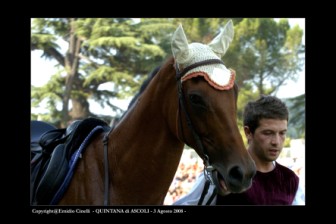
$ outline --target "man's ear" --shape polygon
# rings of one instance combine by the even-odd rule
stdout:
[[[252,138],[252,134],[248,126],[244,126],[244,132],[246,137],[249,143],[250,138],[251,140]]]

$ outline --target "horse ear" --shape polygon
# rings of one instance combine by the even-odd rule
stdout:
[[[234,35],[234,31],[233,24],[232,20],[229,20],[229,21],[225,26],[221,33],[212,40],[210,44],[208,44],[213,51],[221,58],[226,52],[232,40]]]
[[[182,64],[187,62],[189,58],[189,48],[188,41],[185,34],[181,24],[180,24],[178,28],[176,30],[173,35],[172,40],[171,46],[173,55],[177,63]]]

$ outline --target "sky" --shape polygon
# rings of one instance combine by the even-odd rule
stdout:
[[[295,82],[293,81],[289,81],[287,85],[283,85],[279,90],[276,95],[277,97],[282,98],[291,98],[305,93],[305,66],[302,71],[299,74],[298,80]],[[289,21],[290,26],[292,26],[299,25],[302,30],[303,28],[303,44],[305,44],[305,19],[303,18],[293,18],[289,19]]]
[[[50,79],[51,75],[55,74],[56,70],[55,66],[57,63],[56,61],[41,59],[42,51],[36,50],[31,52],[31,84],[34,86],[41,86],[45,84]],[[277,93],[276,96],[280,98],[291,98],[305,93],[305,67],[299,74],[298,80],[295,82],[289,80],[287,84],[282,86]],[[303,40],[303,44],[305,44],[305,18],[292,18],[288,19],[290,26],[299,25],[304,32]],[[105,109],[103,111],[98,104],[94,102],[90,102],[90,109],[94,113],[104,114],[107,115],[111,115],[111,112]],[[115,103],[121,108],[125,110],[128,106],[129,100],[118,100],[112,101],[111,99],[111,103]],[[40,109],[34,109],[34,113],[38,111],[41,112],[45,110],[41,107]]]

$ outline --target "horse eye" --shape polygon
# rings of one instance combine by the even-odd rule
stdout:
[[[190,100],[193,105],[198,106],[205,108],[206,108],[206,105],[201,96],[194,94],[190,94],[189,97]]]

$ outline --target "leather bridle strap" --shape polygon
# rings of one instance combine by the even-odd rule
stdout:
[[[181,108],[185,115],[186,121],[190,131],[191,131],[193,137],[196,142],[196,144],[201,153],[200,157],[201,156],[205,164],[208,164],[208,159],[207,153],[204,148],[200,138],[198,134],[195,130],[193,126],[188,112],[186,108],[186,104],[185,99],[182,88],[182,82],[178,82],[179,103],[179,105],[180,109]],[[186,143],[187,141],[184,135],[182,121],[180,115],[180,125],[183,138]]]
[[[186,108],[186,101],[183,92],[182,86],[182,82],[181,78],[189,71],[197,67],[205,65],[214,64],[225,64],[221,60],[217,59],[211,59],[205,60],[188,66],[181,71],[180,71],[177,63],[175,64],[176,74],[176,79],[178,83],[178,88],[179,106],[184,112],[187,124],[190,130],[198,148],[200,151],[200,155],[202,158],[204,163],[205,169],[204,168],[206,182],[200,198],[197,205],[202,205],[204,199],[209,189],[210,183],[215,184],[215,186],[219,186],[218,184],[217,173],[216,169],[211,165],[210,165],[208,153],[204,147],[201,141],[199,134],[195,130],[192,124],[191,119],[188,112]],[[215,188],[206,204],[209,205],[217,194],[217,188]],[[187,144],[184,134],[182,122],[181,117],[181,112],[179,109],[180,120],[179,124],[182,134],[183,139]]]
[[[197,205],[202,205],[202,203],[206,194],[208,191],[210,185],[210,181],[206,179],[205,182],[206,180],[204,187],[200,198]]]
[[[206,60],[195,63],[189,66],[188,66],[181,71],[180,72],[179,67],[177,63],[175,64],[176,74],[176,79],[178,82],[178,88],[179,106],[184,112],[186,119],[187,124],[192,133],[193,137],[195,140],[198,148],[199,148],[201,155],[202,158],[206,167],[210,166],[209,161],[208,153],[207,152],[204,148],[200,138],[198,134],[195,130],[193,126],[188,112],[186,108],[186,104],[184,94],[183,95],[182,83],[181,78],[189,71],[197,67],[205,65],[216,64],[225,64],[219,59],[208,59],[210,60]],[[183,137],[186,142],[186,138],[184,138],[183,125],[182,126],[181,113],[180,116],[180,125]]]
[[[189,66],[188,66],[181,71],[180,71],[177,62],[176,65],[176,69],[177,73],[176,75],[176,79],[179,80],[189,71],[197,67],[205,65],[216,64],[223,64],[224,66],[224,62],[222,60],[218,59],[209,59],[207,60],[201,61],[193,64]]]
[[[200,198],[197,205],[202,205],[202,204],[204,200],[205,196],[209,189],[211,181],[208,179],[204,180],[206,181]],[[215,188],[212,193],[205,205],[210,205],[217,193],[217,192],[216,188]]]

